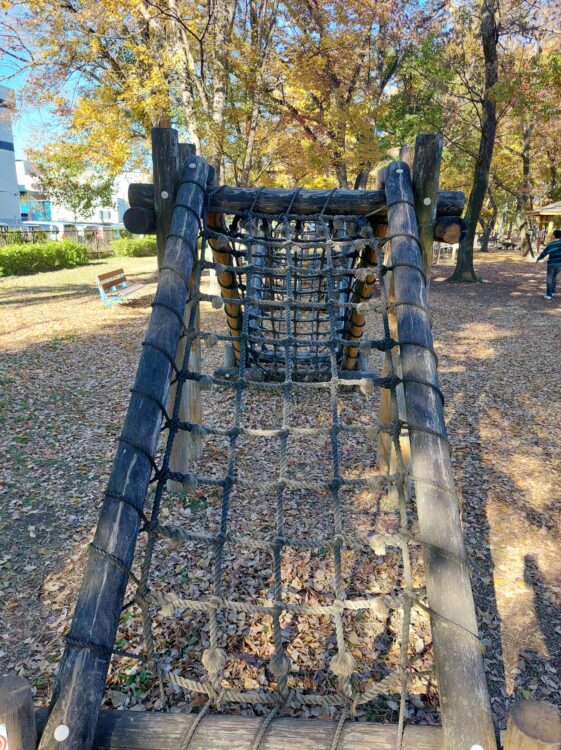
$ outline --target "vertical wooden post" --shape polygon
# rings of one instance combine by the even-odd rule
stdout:
[[[175,436],[170,459],[170,470],[187,474],[195,462],[201,458],[203,449],[202,436],[183,430]],[[200,386],[197,381],[189,380],[183,384],[181,403],[179,409],[179,420],[196,424],[202,424],[202,406],[200,390]],[[201,372],[201,340],[197,338],[191,342],[191,348],[189,360],[190,371]],[[196,154],[195,145],[181,142],[178,147],[180,172],[187,158]],[[179,343],[176,358],[176,367],[182,368],[186,343],[183,337]],[[168,402],[168,414],[172,412],[175,401],[177,387],[175,383],[170,389],[170,394]],[[181,483],[168,480],[167,489],[171,492],[180,493],[185,489]],[[184,325],[188,327],[194,302],[188,300],[184,314]],[[191,276],[190,292],[194,293],[196,280],[194,272]],[[197,309],[196,327],[199,331],[200,323],[200,314]]]
[[[412,144],[408,144],[400,147],[399,156],[399,160],[403,161],[409,165],[411,171],[413,170],[413,166],[415,157],[415,152],[416,146]]]
[[[442,154],[443,140],[442,135],[432,134],[419,134],[416,139],[412,171],[413,189],[414,200],[419,232],[419,238],[422,246],[423,262],[427,279],[429,279],[432,262],[434,234],[434,227],[436,219],[438,189]]]
[[[465,551],[448,444],[428,310],[427,290],[423,280],[420,252],[417,242],[407,235],[418,236],[409,168],[404,162],[395,162],[386,167],[385,178],[389,233],[393,238],[391,242],[391,261],[397,306],[396,314],[402,370],[420,539],[423,544],[425,574],[440,695],[445,749],[463,750],[479,746],[485,750],[494,750],[496,746],[468,567],[465,558]]]
[[[516,704],[512,709],[508,720],[507,729],[504,739],[504,750],[561,750],[561,721],[559,711],[556,707],[546,702],[527,700]]]
[[[36,750],[37,744],[37,738],[31,686],[25,678],[13,674],[0,677],[0,747],[9,750]]]
[[[172,212],[180,170],[179,155],[178,134],[175,129],[155,127],[151,131],[154,195],[154,204],[156,219],[156,230],[158,269],[162,266],[165,250],[165,243],[171,222]]]

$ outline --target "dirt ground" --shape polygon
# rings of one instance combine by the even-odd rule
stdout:
[[[451,267],[440,264],[434,270],[430,301],[455,472],[481,633],[486,649],[485,661],[496,725],[503,727],[509,706],[518,694],[561,704],[561,571],[559,513],[561,506],[561,424],[559,356],[560,306],[543,299],[545,270],[511,255],[477,255],[477,267],[485,282],[468,286],[443,283]],[[3,613],[0,634],[0,672],[16,671],[33,681],[37,706],[47,704],[85,560],[85,546],[90,540],[126,408],[150,308],[144,303],[102,308],[95,285],[95,275],[123,264],[131,279],[154,282],[154,259],[129,259],[112,260],[73,270],[0,280],[0,444],[3,457],[0,481],[0,599]],[[224,325],[210,305],[203,309],[203,325],[209,328]],[[156,288],[146,286],[146,296]]]

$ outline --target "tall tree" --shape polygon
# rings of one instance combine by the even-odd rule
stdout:
[[[75,220],[78,215],[91,216],[96,207],[108,207],[112,206],[114,182],[112,178],[100,173],[99,168],[88,159],[82,147],[78,144],[54,144],[38,152],[29,151],[28,157],[33,161],[36,169],[39,188],[48,200],[59,204],[73,212]]]
[[[481,134],[471,190],[466,213],[466,233],[459,246],[456,267],[448,281],[476,281],[473,261],[473,250],[476,231],[488,186],[497,125],[497,108],[495,94],[495,87],[498,81],[498,44],[499,38],[496,14],[497,10],[496,0],[482,0],[480,8],[480,30],[485,66],[485,80],[483,94],[481,101]]]
[[[300,139],[301,147],[294,155],[294,163],[289,163],[289,169],[296,171],[306,169],[313,174],[322,171],[341,187],[365,188],[372,168],[385,153],[386,142],[380,127],[381,115],[396,75],[411,50],[422,36],[441,20],[444,4],[430,0],[423,4],[406,0],[392,0],[382,3],[371,0],[333,0],[323,3],[318,0],[289,0],[283,21],[282,54],[278,57],[279,86],[271,95],[282,113],[292,140]]]

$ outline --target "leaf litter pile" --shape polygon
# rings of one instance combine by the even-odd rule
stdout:
[[[433,323],[467,548],[494,712],[501,725],[516,694],[559,703],[561,622],[561,564],[556,553],[559,543],[560,416],[556,342],[560,313],[556,303],[547,303],[540,296],[543,271],[512,257],[493,255],[478,259],[486,284],[452,285],[443,283],[450,268],[437,265],[431,290]],[[0,593],[4,620],[0,638],[0,667],[31,679],[37,705],[47,705],[95,523],[125,412],[149,311],[150,293],[115,309],[102,309],[92,279],[116,263],[1,281],[2,319],[0,373],[3,468],[0,487]],[[289,686],[323,694],[335,689],[328,662],[337,651],[331,616],[284,614],[281,622],[286,651],[292,662]],[[271,616],[225,610],[218,624],[228,655],[224,676],[230,685],[250,690],[262,688],[270,678],[266,666],[273,652]],[[345,613],[347,647],[355,661],[355,689],[382,678],[398,663],[400,611]],[[208,642],[207,614],[177,609],[155,615],[154,633],[163,668],[200,679],[205,677],[199,659]],[[188,599],[212,594],[211,546],[174,541],[159,542],[150,582],[155,590],[170,590]],[[285,601],[300,604],[330,604],[333,600],[333,555],[327,544],[324,549],[283,549],[282,573]],[[262,604],[272,599],[272,565],[269,551],[244,545],[226,551],[223,595]],[[385,555],[352,551],[343,556],[343,574],[348,598],[396,591],[401,582],[400,554],[389,547]],[[105,704],[144,711],[161,705],[149,663],[114,657]],[[193,487],[185,498],[165,496],[161,523],[214,534],[221,503],[219,488],[209,485]],[[399,520],[394,501],[383,493],[353,490],[342,494],[345,529],[364,534],[398,529]],[[327,494],[285,490],[286,536],[333,538],[333,522]],[[245,488],[232,498],[229,531],[247,537],[275,532],[275,497]],[[296,476],[322,480],[331,468],[329,435],[290,440],[289,469]],[[277,473],[278,440],[239,438],[239,472],[257,479]],[[350,478],[376,474],[376,437],[344,433],[341,439],[342,474]],[[439,722],[435,682],[411,678],[407,717],[418,724]],[[342,423],[376,424],[379,396],[350,390],[339,393],[339,417]],[[279,428],[283,409],[278,397],[247,390],[246,426]],[[292,406],[295,425],[329,427],[330,413],[324,391],[301,392]],[[409,654],[419,672],[432,666],[431,632],[425,613],[414,607]],[[134,606],[123,613],[116,647],[143,654],[139,613]],[[221,426],[231,422],[232,405],[222,391],[204,390],[204,423]],[[226,462],[225,439],[207,438],[199,465],[207,476],[222,477]],[[390,693],[360,709],[359,720],[395,721],[398,698]],[[206,699],[165,684],[173,710],[190,711]],[[127,276],[153,281],[153,259],[127,259]],[[201,311],[204,330],[225,331],[223,313],[207,306]],[[222,365],[220,347],[202,347],[205,370]],[[422,592],[422,569],[414,546],[414,587]],[[331,709],[307,708],[307,715],[333,718]],[[244,704],[235,711],[265,713]]]

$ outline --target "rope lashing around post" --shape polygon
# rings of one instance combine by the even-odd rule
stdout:
[[[346,721],[365,705],[382,694],[399,693],[398,749],[402,744],[411,681],[425,673],[414,668],[409,646],[413,614],[441,618],[471,639],[478,636],[431,609],[414,575],[420,550],[427,548],[453,565],[465,565],[464,559],[424,541],[412,523],[411,482],[431,483],[430,477],[415,477],[403,451],[403,441],[418,429],[449,445],[444,432],[409,423],[399,412],[398,398],[409,386],[423,388],[443,399],[438,383],[430,378],[403,377],[396,364],[401,347],[418,347],[437,357],[430,343],[414,340],[397,342],[387,320],[403,303],[388,296],[385,279],[399,267],[413,267],[426,285],[425,269],[412,263],[384,263],[383,246],[395,239],[419,240],[408,232],[376,237],[366,216],[338,216],[327,213],[335,190],[329,193],[320,212],[309,216],[291,214],[299,189],[291,194],[286,212],[274,216],[257,210],[261,191],[257,191],[249,210],[224,218],[219,230],[208,227],[205,212],[198,218],[202,236],[191,279],[168,262],[160,270],[179,280],[189,292],[191,312],[187,323],[169,295],[157,297],[153,305],[169,311],[179,323],[185,349],[181,363],[157,341],[142,342],[163,357],[176,390],[174,404],[165,404],[147,388],[133,387],[131,393],[147,411],[156,407],[168,442],[153,456],[136,436],[122,435],[118,444],[151,463],[154,484],[150,510],[142,511],[115,486],[105,495],[109,501],[132,506],[140,516],[142,538],[137,554],[141,574],[130,574],[130,566],[98,547],[90,548],[124,573],[136,590],[126,609],[140,608],[147,666],[158,682],[162,707],[173,700],[172,690],[200,694],[207,699],[179,746],[187,750],[208,710],[232,702],[242,703],[263,716],[251,748],[259,750],[272,722],[282,712],[310,709],[342,709],[330,750],[339,750]],[[242,687],[232,676],[227,626],[229,614],[268,622],[268,656],[259,663],[257,687]],[[321,670],[323,693],[306,683],[293,650],[287,622],[307,617],[326,618],[332,628]],[[201,292],[202,273],[210,269],[231,276],[222,291],[237,289],[240,295],[219,300],[240,311],[239,326],[224,333],[199,329],[198,312],[202,303],[216,306],[216,297]],[[168,588],[153,570],[157,553],[169,545],[189,550],[188,559],[212,570],[211,582],[206,589],[184,592],[177,580]],[[175,517],[167,521],[168,481],[203,490],[212,497],[217,519],[214,527],[179,526]],[[391,661],[366,675],[348,635],[359,615],[375,627],[391,627],[397,645]],[[329,593],[310,601],[289,591],[284,571],[288,557],[298,552],[329,561]],[[343,387],[365,381],[391,393],[391,418],[377,425],[360,423],[364,415],[341,407]],[[241,600],[230,587],[231,556],[247,552],[271,558],[268,591]],[[394,526],[368,533],[349,525],[349,497],[378,492],[395,499]],[[383,434],[390,440],[396,465],[382,475],[365,466],[353,477],[344,473],[346,439],[365,444]],[[391,556],[398,571],[395,586],[388,591],[357,591],[347,569],[351,555],[376,561]],[[197,384],[228,406],[228,423],[196,423],[180,417],[180,405],[186,382]],[[221,464],[215,467],[207,461],[173,471],[169,462],[174,441],[187,435],[221,445]],[[239,346],[239,362],[230,372],[193,370],[190,351],[198,340],[214,347],[219,341]],[[328,520],[305,536],[289,528],[289,502],[316,494],[318,517],[324,510]],[[268,508],[267,530],[233,529],[239,494],[259,495]],[[321,440],[329,468],[296,476],[292,472],[294,447],[300,439],[311,443]],[[269,475],[264,479],[240,472],[243,445],[250,440],[270,440]],[[381,352],[389,367],[383,375],[366,364],[346,372],[342,365],[344,347],[355,347],[363,354]],[[170,649],[161,636],[164,625],[180,622],[200,638],[193,650]],[[245,400],[253,393],[278,400],[272,425],[254,425]],[[362,331],[360,340],[349,335],[349,322],[354,311],[381,314],[382,331],[377,338]],[[298,424],[297,399],[303,394],[321,398],[323,423]],[[209,240],[229,249],[228,263],[216,262],[208,255]],[[97,645],[69,636],[68,645],[93,650]],[[428,314],[425,304],[409,304],[413,314]],[[367,282],[373,287],[364,298],[358,285]],[[448,488],[434,483],[434,491],[449,492]]]

